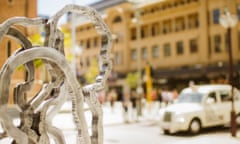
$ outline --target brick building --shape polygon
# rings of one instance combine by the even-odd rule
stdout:
[[[0,3],[1,7],[0,12],[0,23],[4,22],[7,19],[16,16],[33,18],[37,17],[37,0],[1,0]],[[20,43],[19,43],[15,40],[9,37],[3,36],[5,37],[1,40],[0,47],[1,51],[0,56],[0,66],[2,67],[7,58],[16,50],[20,48]],[[14,94],[13,93],[13,88],[16,84],[24,81],[24,77],[25,73],[23,69],[17,69],[13,74],[11,81],[10,91],[10,95]],[[28,36],[36,32],[38,28],[30,28],[19,26],[16,27],[20,30],[21,30],[24,35]],[[10,98],[10,101],[12,101],[12,98]]]

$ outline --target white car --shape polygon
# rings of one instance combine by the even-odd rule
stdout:
[[[160,120],[159,124],[164,133],[175,133],[181,131],[188,131],[194,134],[196,134],[203,128],[230,124],[230,114],[232,109],[231,94],[231,85],[195,85],[190,87],[183,89],[180,93],[178,98],[176,102],[164,108],[160,109],[159,114],[160,112]],[[240,94],[238,90],[234,87],[234,106],[236,114],[236,120],[237,124],[240,124]]]

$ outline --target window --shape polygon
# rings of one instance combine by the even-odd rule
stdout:
[[[195,14],[194,17],[194,27],[196,28],[200,27],[199,26],[198,14]]]
[[[208,55],[209,59],[212,53],[212,43],[210,35],[208,38]]]
[[[145,33],[144,29],[141,29],[141,38],[144,38],[145,37]]]
[[[238,20],[240,20],[240,3],[237,8],[237,12]]]
[[[121,63],[121,56],[120,52],[116,52],[115,55],[114,61],[116,65],[122,64]]]
[[[164,44],[164,56],[167,57],[171,55],[171,51],[170,44],[168,43],[166,44]]]
[[[159,49],[158,45],[154,45],[153,47],[152,45],[152,57],[154,58],[158,58],[159,56]]]
[[[136,61],[137,59],[137,50],[136,49],[132,49],[131,52],[131,60],[132,60]]]
[[[116,16],[113,21],[113,23],[120,23],[122,20],[120,16]]]
[[[176,44],[176,49],[177,55],[182,55],[184,53],[183,42],[182,41],[178,41]]]
[[[215,92],[211,92],[210,94],[209,92],[208,98],[215,100],[214,101],[215,104],[217,101],[216,93]]]
[[[154,23],[152,26],[151,31],[151,35],[154,36],[158,35],[159,33],[159,24],[158,23]]]
[[[86,46],[88,50],[91,46],[90,45],[90,39],[88,39],[86,45]]]
[[[146,26],[142,26],[141,29],[141,38],[143,38],[147,37],[147,35],[148,27]]]
[[[11,55],[11,42],[9,40],[7,43],[7,56],[10,57]]]
[[[182,17],[180,17],[176,19],[175,24],[175,30],[176,32],[181,31],[185,29],[185,25],[184,18]]]
[[[214,9],[213,12],[213,22],[214,24],[218,24],[219,22],[220,13],[219,9]]]
[[[198,51],[198,47],[197,40],[195,39],[191,39],[189,43],[190,47],[190,53],[197,53]]]
[[[171,32],[172,30],[172,24],[171,20],[167,20],[163,22],[163,33],[166,34]]]
[[[8,0],[8,4],[12,4],[13,2],[13,0]]]
[[[90,65],[90,58],[88,57],[86,57],[86,64],[88,68]]]
[[[219,91],[220,97],[222,102],[227,101],[231,101],[231,97],[229,93],[229,91]]]
[[[220,53],[221,51],[221,39],[220,35],[215,35],[214,38],[214,52],[216,53]]]
[[[197,13],[195,13],[188,16],[188,26],[190,29],[193,28],[198,28],[199,26],[199,22],[198,17],[199,17]]]
[[[145,47],[144,46],[141,50],[141,55],[142,59],[147,59],[148,55],[147,48]]]
[[[96,36],[94,39],[94,47],[97,47],[98,45],[98,38]]]
[[[136,28],[132,28],[131,31],[131,40],[136,40]]]

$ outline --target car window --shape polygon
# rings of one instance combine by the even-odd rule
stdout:
[[[219,94],[222,102],[223,100],[223,102],[226,101],[231,101],[231,97],[229,91],[219,91]]]
[[[187,102],[200,103],[202,101],[203,95],[202,93],[194,92],[190,93],[181,93],[178,98],[177,103],[189,103]]]
[[[208,98],[210,98],[214,100],[214,103],[218,102],[217,101],[216,93],[214,92],[212,92],[208,94]]]

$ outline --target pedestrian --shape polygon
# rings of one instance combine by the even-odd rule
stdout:
[[[113,89],[109,92],[108,97],[109,102],[110,100],[110,105],[112,109],[113,112],[114,110],[114,104],[117,99],[117,94],[115,90]]]
[[[129,122],[129,106],[130,100],[129,96],[130,98],[129,93],[125,93],[123,99],[123,104],[122,102],[123,110],[123,114],[124,122],[127,123]]]
[[[130,99],[132,106],[132,120],[134,121],[138,121],[137,114],[137,96],[136,91],[133,90],[132,92],[131,90]]]
[[[172,93],[173,97],[173,101],[175,101],[178,97],[178,93],[177,89],[173,89]]]
[[[163,89],[161,93],[162,97],[162,101],[165,107],[166,106],[168,105],[168,91],[164,90]]]
[[[157,99],[159,104],[159,108],[161,108],[162,104],[162,91],[163,90],[159,89],[157,91]]]

